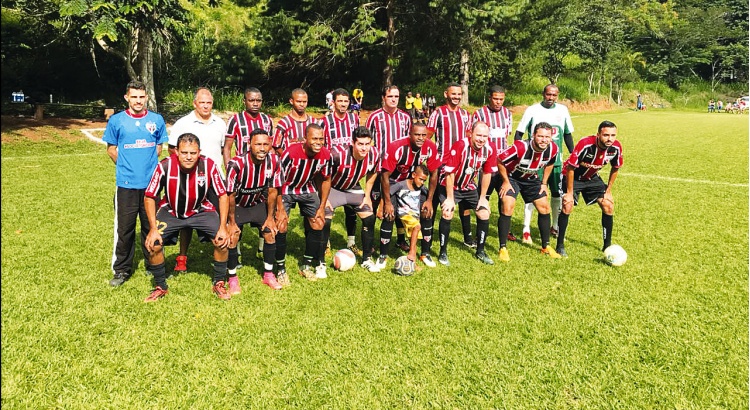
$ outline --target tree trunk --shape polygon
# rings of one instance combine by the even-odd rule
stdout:
[[[396,31],[393,13],[393,0],[387,1],[386,10],[388,23],[387,24],[387,34],[386,47],[387,49],[385,66],[382,73],[383,87],[385,87],[393,84],[393,68],[392,64],[395,60],[395,39]]]
[[[469,52],[467,48],[462,48],[460,58],[460,83],[462,91],[462,96],[461,105],[468,105],[468,96],[469,74]]]
[[[140,80],[145,84],[148,97],[148,109],[152,111],[157,111],[157,101],[155,91],[153,69],[153,39],[151,31],[147,29],[142,29],[138,45],[139,51],[136,58],[138,59],[140,68]]]
[[[588,76],[588,94],[591,95],[593,91],[594,87],[594,77],[595,73],[592,71]]]

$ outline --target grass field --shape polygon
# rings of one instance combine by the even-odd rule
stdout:
[[[748,123],[747,116],[649,111],[575,116],[576,139],[595,133],[597,124],[606,118],[618,124],[626,162],[616,183],[615,241],[629,252],[628,264],[616,269],[601,263],[599,207],[578,207],[571,217],[567,247],[570,259],[555,262],[538,255],[538,249],[510,243],[511,263],[486,267],[460,245],[460,227],[456,219],[449,252],[453,266],[425,269],[409,279],[387,273],[371,274],[359,268],[312,284],[294,276],[292,287],[274,293],[254,273],[261,264],[253,255],[258,240],[252,233],[243,243],[242,294],[225,303],[210,294],[210,248],[195,241],[189,252],[191,273],[170,278],[170,295],[153,305],[141,303],[152,287],[141,261],[134,277],[119,289],[109,288],[115,171],[102,146],[64,134],[39,142],[3,135],[2,153],[2,409],[284,408],[629,409],[743,409],[748,407]],[[302,246],[300,226],[290,236],[288,268],[295,269]],[[497,214],[492,215],[488,253],[497,259]],[[334,247],[345,244],[341,214],[333,236]],[[521,204],[512,222],[514,231],[520,234]],[[176,247],[167,248],[167,267],[173,266]]]

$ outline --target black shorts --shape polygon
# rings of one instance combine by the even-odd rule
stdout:
[[[489,199],[493,192],[497,192],[499,194],[503,179],[499,173],[494,173],[491,178],[490,184],[487,191],[486,195],[486,199],[490,200]],[[477,192],[480,193],[481,186],[477,186]],[[481,178],[481,173],[480,176]]]
[[[267,204],[264,202],[248,207],[236,206],[235,211],[235,220],[238,226],[241,228],[246,224],[250,224],[251,226],[260,228],[265,222],[268,215],[267,208]]]
[[[525,203],[532,203],[536,200],[547,196],[545,193],[540,193],[541,187],[541,181],[537,179],[531,181],[517,180],[511,177],[509,180],[513,191],[506,192],[506,194],[514,198],[520,193]]]
[[[584,181],[574,180],[573,194],[574,204],[578,205],[578,195],[581,193],[586,204],[590,205],[596,202],[599,198],[603,198],[606,191],[606,185],[598,174],[591,179],[592,180]],[[562,186],[566,194],[567,192],[567,177],[563,177],[562,182]]]
[[[160,208],[157,213],[157,228],[162,237],[163,245],[166,246],[177,244],[180,230],[184,228],[188,228],[195,229],[201,242],[211,242],[215,237],[219,228],[220,219],[218,212],[214,211],[201,212],[185,219],[176,218],[168,212],[166,208]]]
[[[334,210],[339,207],[346,205],[350,205],[356,213],[363,212],[372,212],[372,209],[368,207],[364,208],[360,208],[359,206],[365,198],[364,191],[360,189],[342,191],[332,188],[331,188],[328,200]],[[326,209],[326,215],[329,216],[334,213],[327,208]]]
[[[298,202],[300,207],[300,212],[303,216],[311,218],[315,217],[316,213],[320,206],[320,199],[317,193],[309,193],[307,194],[290,194],[282,195],[282,201],[287,215],[289,216],[291,209],[295,207]]]
[[[457,205],[461,204],[463,205],[462,209],[469,209],[476,210],[478,203],[479,198],[479,194],[477,190],[461,191],[454,189],[454,203]],[[437,193],[439,202],[442,207],[442,203],[447,199],[447,192],[444,186],[441,185],[437,187]]]

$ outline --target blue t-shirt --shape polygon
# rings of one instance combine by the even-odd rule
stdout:
[[[151,176],[158,163],[156,147],[168,141],[168,136],[164,119],[160,114],[147,111],[145,115],[137,118],[132,116],[126,110],[113,115],[108,121],[103,138],[107,144],[116,145],[118,149],[118,157],[116,165],[116,185],[123,188],[136,189],[145,189],[150,181]]]

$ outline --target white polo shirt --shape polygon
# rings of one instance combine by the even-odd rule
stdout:
[[[226,131],[226,124],[224,120],[212,113],[209,121],[205,124],[192,110],[192,112],[177,120],[171,128],[169,135],[168,144],[172,146],[176,146],[178,137],[185,133],[191,133],[196,135],[200,141],[201,154],[213,160],[224,176],[225,172],[225,167],[223,163],[223,152],[224,138]]]

